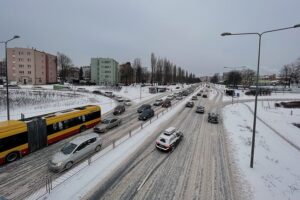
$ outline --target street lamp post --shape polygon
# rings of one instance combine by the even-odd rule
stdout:
[[[6,95],[7,111],[7,120],[10,120],[9,103],[9,97],[8,82],[8,68],[7,59],[8,61],[7,54],[7,44],[8,42],[18,38],[20,38],[20,36],[16,35],[14,37],[6,41],[1,41],[0,43],[4,43],[5,45],[5,58],[6,74]]]
[[[256,85],[255,102],[254,113],[253,128],[252,139],[251,152],[250,167],[253,168],[254,153],[255,141],[256,124],[257,108],[258,87],[259,72],[260,62],[261,41],[261,38],[263,34],[273,32],[285,30],[289,29],[298,28],[300,27],[300,24],[299,24],[289,27],[271,30],[266,31],[261,33],[256,32],[242,33],[235,33],[225,32],[220,35],[222,36],[241,35],[258,35],[259,39],[258,54],[257,70],[256,77]]]

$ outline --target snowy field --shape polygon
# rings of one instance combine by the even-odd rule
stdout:
[[[258,116],[268,124],[273,130],[264,124],[259,120],[257,120],[256,144],[255,148],[254,167],[252,170],[250,167],[250,157],[253,119],[253,115],[247,105],[253,110],[253,103],[228,105],[223,110],[223,121],[228,134],[229,141],[231,145],[230,151],[233,155],[235,164],[238,168],[236,172],[239,177],[243,180],[244,184],[243,191],[246,199],[255,199],[260,200],[271,199],[278,200],[287,199],[296,200],[300,199],[300,153],[299,149],[300,145],[300,129],[292,125],[293,122],[300,122],[300,109],[293,109],[293,116],[290,109],[279,108],[275,109],[272,102],[258,102]],[[286,138],[284,139],[275,132],[278,132]],[[291,141],[298,146],[291,145],[288,141]],[[247,189],[249,184],[251,189]]]
[[[89,105],[100,105],[103,113],[105,113],[115,107],[116,103],[109,98],[102,96],[89,93],[77,93],[64,91],[46,90],[38,90],[40,91],[32,90],[10,90],[10,115],[11,119],[21,119],[21,113],[28,117],[44,114],[63,110],[80,106]],[[4,93],[0,99],[1,102],[0,107],[0,121],[7,119],[6,110],[6,101]]]

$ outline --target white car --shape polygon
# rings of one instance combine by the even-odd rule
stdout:
[[[123,102],[124,100],[122,96],[117,96],[116,99],[118,102]]]
[[[102,140],[97,133],[90,133],[85,135],[77,137],[64,145],[59,151],[52,156],[48,163],[48,168],[52,171],[61,171],[70,169],[75,163],[90,155],[95,152],[99,151],[101,148],[102,144]]]
[[[130,99],[126,99],[124,102],[125,105],[127,106],[131,106],[132,104],[131,100]]]
[[[183,137],[183,133],[179,131],[177,131],[175,127],[169,127],[168,129],[164,130],[162,134],[157,138],[156,143],[156,148],[160,150],[166,151],[170,151],[174,150],[174,149],[179,143],[181,141]]]
[[[173,100],[174,98],[175,97],[171,94],[167,96],[167,99]]]

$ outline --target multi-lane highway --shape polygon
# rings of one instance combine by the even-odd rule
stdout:
[[[152,130],[158,133],[148,140],[141,149],[117,170],[112,174],[110,178],[96,187],[86,198],[91,199],[226,199],[239,199],[238,193],[236,192],[232,175],[222,122],[218,124],[212,124],[207,122],[207,113],[212,110],[220,110],[222,103],[222,93],[218,91],[217,94],[213,100],[199,98],[195,104],[207,107],[204,115],[195,113],[195,108],[183,108],[176,115],[157,130]],[[164,153],[155,149],[155,140],[160,131],[170,126],[174,126],[184,133],[184,139],[172,153]]]

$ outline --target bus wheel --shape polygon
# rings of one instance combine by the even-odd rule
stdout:
[[[101,145],[97,145],[99,146],[96,146],[95,151],[97,152],[101,150]]]
[[[67,170],[69,169],[73,166],[73,162],[68,162],[65,166],[66,171]]]
[[[86,130],[86,126],[81,126],[80,128],[80,132],[84,132]]]
[[[17,152],[13,152],[9,154],[8,154],[6,158],[6,162],[9,163],[14,161],[18,159],[19,157],[19,153]]]

